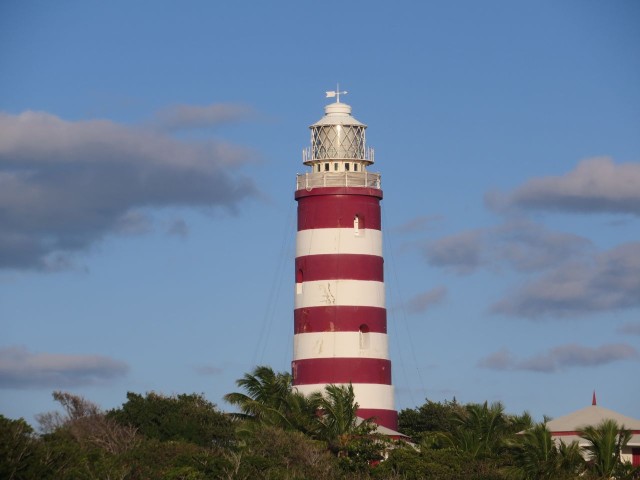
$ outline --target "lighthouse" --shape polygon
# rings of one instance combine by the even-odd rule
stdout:
[[[295,268],[294,341],[292,368],[293,384],[303,395],[322,390],[329,384],[353,385],[359,418],[373,418],[378,425],[397,431],[397,412],[395,408],[388,345],[384,282],[380,201],[383,197],[380,174],[367,171],[374,162],[374,150],[367,146],[365,133],[367,126],[352,116],[350,106],[340,101],[340,95],[347,93],[338,91],[326,92],[335,102],[325,106],[325,115],[311,126],[311,145],[303,150],[303,163],[309,171],[297,175],[295,198],[298,204]]]

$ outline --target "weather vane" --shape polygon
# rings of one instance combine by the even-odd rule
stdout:
[[[342,94],[346,94],[349,92],[345,91],[340,91],[339,88],[339,83],[337,83],[337,87],[335,91],[327,91],[326,94],[326,98],[330,98],[337,97],[336,102],[340,104],[340,95]]]

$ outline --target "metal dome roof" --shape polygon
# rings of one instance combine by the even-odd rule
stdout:
[[[366,129],[366,125],[354,118],[351,114],[351,106],[347,104],[339,102],[336,102],[325,106],[325,114],[322,118],[309,127],[311,128],[319,126],[336,125],[351,125],[364,126]]]

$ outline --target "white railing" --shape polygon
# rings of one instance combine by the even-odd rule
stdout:
[[[378,173],[372,173],[366,172],[347,172],[329,173],[325,172],[297,174],[296,190],[304,189],[308,190],[321,187],[365,187],[379,189],[381,188],[381,175]]]
[[[371,163],[374,163],[374,149],[371,147],[366,147],[364,150],[363,155],[357,157],[349,156],[339,156],[337,152],[340,152],[337,150],[335,151],[337,156],[333,156],[325,155],[317,158],[314,154],[315,153],[312,147],[307,147],[302,150],[303,163],[318,160],[365,160]]]

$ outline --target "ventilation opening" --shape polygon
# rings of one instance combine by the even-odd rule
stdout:
[[[300,294],[302,293],[303,283],[303,273],[302,269],[298,269],[296,273],[296,294]]]
[[[370,330],[368,326],[369,325],[363,324],[359,326],[359,339],[360,349],[366,349],[370,348]]]
[[[355,237],[360,235],[360,230],[364,228],[364,224],[363,219],[359,214],[355,214],[353,222],[354,233]]]

